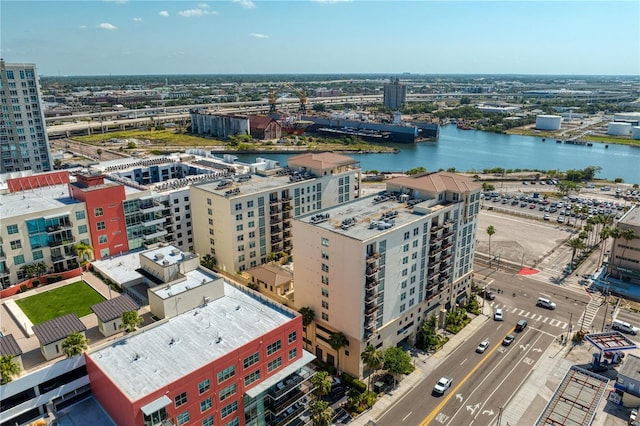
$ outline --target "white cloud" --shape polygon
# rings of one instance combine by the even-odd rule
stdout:
[[[103,0],[106,2],[111,2],[120,4],[124,4],[128,3],[128,0]]]
[[[209,8],[209,5],[205,3],[200,3],[197,7],[201,9],[205,9]]]
[[[114,25],[109,23],[102,23],[97,26],[97,27],[101,29],[111,30],[115,30],[118,28]]]
[[[185,17],[197,17],[209,15],[218,15],[218,11],[208,10],[209,6],[205,4],[201,4],[198,8],[184,10],[178,12],[179,15]]]
[[[135,22],[142,22],[143,20],[142,18],[138,17],[134,17],[133,20]]]
[[[165,10],[161,11],[159,13],[160,16],[167,17],[169,16],[169,12]]]
[[[264,39],[269,38],[269,36],[265,34],[257,33],[250,33],[250,35],[251,37]]]
[[[80,25],[80,29],[85,29],[88,27],[85,25]]]
[[[251,9],[255,8],[255,4],[253,1],[249,0],[233,0],[234,3],[236,3],[240,4],[243,8],[247,9]]]
[[[327,4],[331,4],[347,2],[351,2],[354,0],[312,0],[313,2]]]

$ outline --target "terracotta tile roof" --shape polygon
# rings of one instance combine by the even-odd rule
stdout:
[[[245,271],[249,274],[264,283],[276,286],[290,282],[293,278],[293,274],[288,270],[273,264],[265,264]]]
[[[0,337],[0,356],[11,355],[11,356],[22,355],[23,353],[12,334]]]
[[[34,325],[32,330],[38,339],[41,345],[46,345],[66,338],[70,334],[74,332],[81,332],[86,331],[86,327],[75,314],[71,313],[45,322],[37,325]]]
[[[462,193],[472,192],[481,189],[481,185],[476,182],[470,177],[454,173],[446,172],[434,172],[436,173],[420,174],[413,176],[404,176],[390,179],[386,183],[396,185],[428,192],[433,193],[439,193],[447,191]]]
[[[91,310],[96,314],[100,321],[105,322],[111,321],[120,317],[124,312],[133,311],[137,311],[139,308],[138,304],[131,299],[128,295],[120,295],[120,296],[107,300],[91,306]]]
[[[336,167],[360,163],[351,157],[330,152],[324,152],[322,153],[307,153],[289,157],[287,162],[290,167],[305,167],[309,169],[317,169],[324,170],[331,169]]]

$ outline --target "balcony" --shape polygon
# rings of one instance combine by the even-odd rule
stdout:
[[[0,261],[2,261],[6,260],[6,255],[4,251],[5,250],[0,249]]]
[[[271,215],[280,213],[283,211],[279,208],[275,207],[271,207],[270,209],[270,213]]]
[[[46,233],[50,234],[66,230],[73,228],[73,223],[71,222],[64,222],[66,223],[62,223],[55,225],[47,226],[46,229]]]
[[[162,205],[149,204],[145,204],[140,206],[140,212],[144,213],[148,213],[161,212],[165,207]]]
[[[374,286],[373,288],[366,289],[365,296],[365,300],[368,300],[372,298],[377,298],[378,294],[377,290]]]
[[[378,262],[377,261],[379,257],[379,253],[377,252],[370,252],[372,253],[367,253],[366,262],[366,263],[370,264],[376,262]]]
[[[454,235],[454,232],[452,231],[448,231],[446,232],[441,236],[444,238],[448,238]]]
[[[271,234],[275,234],[283,232],[282,231],[282,229],[278,226],[272,226],[270,229]]]
[[[282,222],[283,228],[284,229],[286,230],[287,229],[291,228],[291,221],[289,220],[284,220],[286,221]]]
[[[283,217],[284,220],[290,220],[292,217],[291,213],[289,211],[285,211],[287,212],[284,212],[282,217]]]
[[[63,239],[65,240],[59,239],[50,239],[48,243],[49,248],[50,247],[56,247],[60,246],[67,245],[75,244],[75,239],[71,238],[72,239]]]
[[[282,245],[278,244],[272,244],[271,251],[274,252],[279,252],[283,250],[283,249]]]
[[[282,242],[282,238],[279,236],[272,236],[271,239],[271,244],[274,244]]]
[[[365,285],[366,289],[372,289],[378,286],[379,283],[377,279],[373,278],[367,278],[366,283]]]
[[[376,266],[372,266],[374,267],[369,267],[367,268],[365,273],[367,277],[374,276],[379,270],[380,269]]]
[[[443,228],[442,226],[434,225],[433,225],[430,230],[432,237],[435,233],[436,234]]]
[[[291,201],[292,199],[293,198],[289,195],[286,195],[281,198],[283,202]]]
[[[167,218],[164,217],[160,218],[156,218],[145,220],[144,220],[141,222],[142,226],[147,227],[164,223],[166,219]]]
[[[51,259],[53,263],[64,261],[64,260],[73,258],[77,257],[76,254],[70,251],[65,250],[64,252],[60,252],[54,253],[51,254]]]
[[[365,308],[365,315],[368,316],[372,316],[379,308],[380,307],[376,305],[374,306]]]
[[[272,205],[276,204],[280,202],[280,200],[276,198],[272,199],[269,200],[270,205]]]
[[[436,243],[431,243],[429,247],[430,252],[431,254],[435,254],[439,252],[441,249],[441,248],[440,244]]]
[[[270,217],[270,222],[273,223],[280,223],[282,219],[282,218],[279,213],[278,215],[277,213],[275,214],[271,214]]]
[[[283,250],[289,252],[291,250],[292,246],[291,242],[285,241],[283,246]]]
[[[160,230],[162,231],[157,231],[152,233],[146,234],[143,235],[143,239],[148,240],[161,237],[168,234],[169,233],[165,230]]]

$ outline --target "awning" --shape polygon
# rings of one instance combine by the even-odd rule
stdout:
[[[167,406],[167,405],[171,404],[171,400],[165,395],[157,399],[140,408],[144,414],[148,416]]]
[[[251,398],[255,398],[259,395],[267,390],[272,386],[286,378],[315,359],[316,356],[304,350],[303,349],[302,358],[287,366],[275,374],[269,377],[244,393]]]

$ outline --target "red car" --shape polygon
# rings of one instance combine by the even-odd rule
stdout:
[[[535,204],[532,204],[528,207],[531,209],[535,209],[536,205],[535,207]]]

